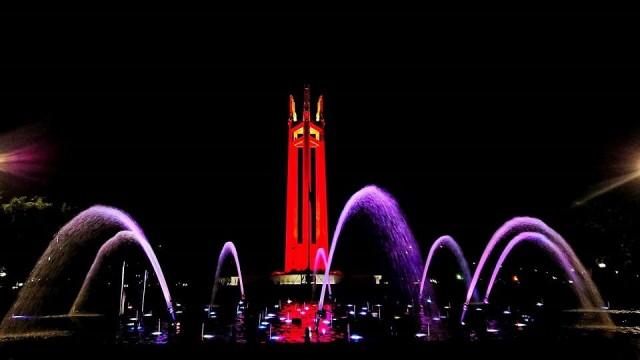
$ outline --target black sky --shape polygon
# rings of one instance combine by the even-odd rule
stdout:
[[[251,271],[268,272],[281,268],[284,225],[287,99],[289,92],[300,98],[304,83],[310,83],[314,95],[325,94],[330,221],[333,225],[349,195],[371,182],[387,189],[398,198],[423,248],[439,234],[453,234],[475,258],[495,228],[515,215],[539,216],[562,231],[575,232],[571,204],[599,182],[629,171],[635,150],[640,158],[638,88],[640,73],[637,51],[638,17],[626,14],[410,14],[396,15],[294,14],[280,15],[191,13],[176,15],[163,14],[113,14],[3,15],[0,24],[0,128],[3,132],[31,123],[46,128],[48,141],[55,145],[51,174],[41,183],[4,183],[4,194],[36,193],[85,207],[98,202],[126,209],[139,221],[153,241],[166,247],[160,257],[181,276],[212,269],[216,251],[225,240],[235,240]],[[631,197],[639,193],[631,186],[619,191]]]

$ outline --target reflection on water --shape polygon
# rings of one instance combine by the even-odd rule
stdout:
[[[116,337],[116,342],[127,344],[165,344],[169,342],[171,330],[171,327],[179,329],[179,323],[171,324],[161,321],[161,319],[154,319],[150,316],[146,316],[141,318],[136,317],[124,318]]]
[[[322,343],[332,342],[343,339],[344,337],[340,330],[334,327],[334,316],[332,307],[329,305],[325,305],[322,312],[318,313],[317,304],[311,304],[291,302],[287,302],[274,308],[274,312],[267,312],[263,317],[259,329],[267,334],[267,339],[274,342],[291,343],[313,342]]]
[[[274,304],[248,310],[248,305],[241,300],[232,315],[226,310],[220,307],[212,307],[208,306],[204,308],[206,319],[202,323],[201,336],[202,342],[228,342],[241,343],[245,342],[262,343],[324,343],[341,342],[358,343],[388,337],[397,337],[417,339],[416,334],[420,328],[416,309],[409,305],[393,307],[383,311],[384,305],[371,303],[357,304],[343,304],[327,303],[321,310],[316,303],[297,302],[287,299]]]

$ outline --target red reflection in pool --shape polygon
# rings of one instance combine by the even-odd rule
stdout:
[[[327,304],[323,307],[327,315],[323,318],[319,318],[317,331],[315,331],[316,327],[316,322],[317,304],[303,304],[293,302],[289,303],[283,303],[278,314],[280,321],[272,323],[271,334],[271,340],[275,342],[288,343],[299,343],[310,342],[323,343],[332,342],[345,338],[343,334],[332,326],[332,322],[333,314],[331,306]],[[309,337],[304,336],[309,333]]]

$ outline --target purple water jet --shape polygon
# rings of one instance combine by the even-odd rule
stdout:
[[[586,309],[595,308],[597,300],[588,298],[584,292],[584,285],[580,276],[578,276],[570,261],[566,257],[561,249],[545,236],[539,233],[533,232],[524,232],[519,234],[510,241],[502,252],[494,268],[484,296],[483,301],[487,303],[494,284],[505,261],[515,247],[524,242],[530,242],[538,246],[548,252],[553,257],[554,261],[558,264],[573,283],[574,290],[580,301],[581,306]]]
[[[51,315],[68,314],[82,286],[83,278],[78,278],[78,274],[86,274],[103,244],[109,240],[117,233],[123,230],[131,231],[145,252],[156,273],[170,316],[174,317],[169,290],[157,260],[141,228],[129,215],[122,211],[111,207],[96,205],[80,213],[59,230],[32,270],[24,286],[0,325],[0,332],[5,334],[29,331],[29,325],[23,322],[13,321],[13,317],[23,315],[36,317]]]
[[[594,301],[594,305],[599,308],[604,305],[598,289],[575,253],[562,236],[542,221],[538,219],[529,217],[517,217],[508,221],[499,228],[494,234],[485,248],[478,263],[468,289],[466,298],[461,317],[461,322],[464,322],[466,311],[475,290],[481,274],[489,258],[495,250],[496,246],[508,239],[512,239],[520,233],[535,232],[544,236],[552,243],[560,249],[564,257],[570,261],[572,267],[581,277],[581,282],[583,283],[584,291],[588,292],[588,297]],[[602,323],[606,325],[611,325],[612,321],[606,313],[601,316]]]
[[[143,251],[150,263],[163,289],[163,294],[167,303],[167,308],[173,316],[171,309],[171,300],[164,291],[166,284],[162,270],[160,267],[154,252],[148,242],[138,233],[129,230],[125,230],[118,233],[113,237],[102,245],[99,250],[78,294],[73,304],[69,313],[72,314],[87,312],[88,298],[92,292],[91,289],[96,286],[99,272],[111,255],[126,246],[136,246]]]
[[[576,255],[563,238],[554,230],[542,221],[538,219],[529,217],[517,217],[508,221],[499,228],[493,235],[484,250],[478,263],[470,284],[466,297],[465,305],[469,304],[473,294],[472,292],[476,287],[483,268],[497,245],[509,239],[522,232],[537,232],[543,234],[557,245],[566,253],[568,257],[577,259]]]
[[[225,259],[231,254],[233,258],[236,266],[237,273],[239,278],[239,284],[241,296],[243,299],[245,296],[243,281],[240,263],[237,251],[235,245],[229,241],[224,244],[222,249],[219,255],[215,275],[210,305],[215,305],[215,300],[217,293],[219,284],[219,280],[223,264]]]
[[[318,308],[323,308],[330,270],[343,227],[348,220],[354,215],[361,212],[367,215],[373,223],[384,236],[382,240],[382,251],[389,256],[394,273],[402,280],[401,284],[406,295],[412,300],[418,300],[418,288],[415,284],[420,280],[421,261],[419,248],[397,202],[390,194],[375,186],[369,185],[356,192],[347,202],[340,215],[332,240],[319,301]]]
[[[463,274],[467,290],[469,286],[471,278],[471,274],[467,260],[463,253],[463,252],[458,243],[449,235],[444,235],[435,240],[430,249],[425,263],[420,284],[419,293],[419,298],[423,300],[424,288],[428,278],[428,272],[434,255],[440,248],[448,248],[455,257],[459,267]],[[477,292],[474,292],[474,298],[477,298]],[[430,297],[433,294],[429,294]]]

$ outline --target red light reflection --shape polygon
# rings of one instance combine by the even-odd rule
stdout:
[[[280,321],[272,323],[271,336],[271,340],[275,342],[288,343],[302,343],[307,342],[324,343],[333,342],[344,338],[344,334],[334,329],[332,320],[333,316],[331,305],[327,304],[323,307],[327,315],[323,318],[318,317],[318,328],[316,332],[316,322],[317,304],[302,304],[293,302],[289,304],[283,304],[278,315]],[[307,329],[310,329],[310,337],[306,338]]]

